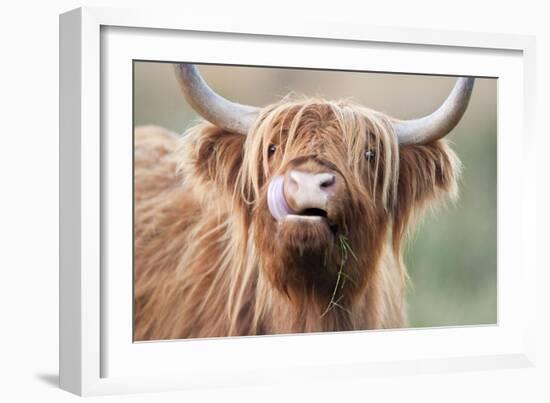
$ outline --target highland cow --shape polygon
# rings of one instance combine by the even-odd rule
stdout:
[[[461,163],[444,138],[457,125],[467,107],[475,79],[459,78],[447,99],[435,113],[416,120],[401,121],[349,101],[287,98],[261,109],[234,103],[212,92],[194,65],[176,64],[176,75],[187,101],[205,119],[180,137],[159,127],[141,127],[135,129],[135,340],[190,338],[394,328],[406,326],[405,289],[408,275],[402,260],[402,246],[409,229],[427,206],[456,195]]]

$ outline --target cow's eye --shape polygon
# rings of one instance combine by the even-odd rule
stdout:
[[[366,157],[367,161],[370,161],[374,159],[376,155],[376,153],[374,149],[367,149],[365,152],[365,159]]]
[[[272,156],[275,152],[277,147],[275,144],[270,144],[268,148],[268,156]]]

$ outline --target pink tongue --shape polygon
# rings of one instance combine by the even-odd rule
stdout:
[[[267,200],[269,209],[273,217],[278,221],[282,220],[286,215],[293,213],[292,209],[288,205],[284,196],[283,186],[284,182],[284,176],[278,176],[273,178],[269,185],[268,190],[268,195]]]

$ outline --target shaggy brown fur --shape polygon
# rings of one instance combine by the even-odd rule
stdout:
[[[135,340],[142,340],[372,329],[403,327],[406,323],[404,292],[407,276],[402,260],[401,246],[412,221],[428,205],[446,195],[454,195],[460,169],[458,159],[443,139],[428,145],[398,147],[388,116],[345,101],[286,100],[264,108],[248,136],[227,133],[207,123],[197,124],[180,138],[158,127],[143,127],[135,129]],[[302,223],[278,223],[268,211],[266,197],[270,178],[298,166],[303,170],[329,169],[337,175],[345,188],[329,206],[328,214],[333,226]],[[347,256],[337,245],[341,235],[347,239],[352,250]],[[368,161],[365,157],[365,150],[372,150],[376,156]],[[267,152],[271,143],[278,147],[272,156]]]

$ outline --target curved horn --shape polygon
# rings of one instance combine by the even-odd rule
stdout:
[[[426,144],[437,140],[447,135],[458,123],[462,117],[468,105],[474,84],[474,78],[461,77],[457,79],[454,87],[445,101],[436,111],[429,115],[418,119],[394,122],[393,127],[398,139],[399,145],[420,144]]]
[[[259,111],[256,107],[234,103],[220,96],[213,91],[202,78],[196,66],[191,64],[180,63],[174,65],[177,78],[186,99],[193,109],[204,118],[213,124],[221,128],[230,132],[246,135],[256,119]]]

